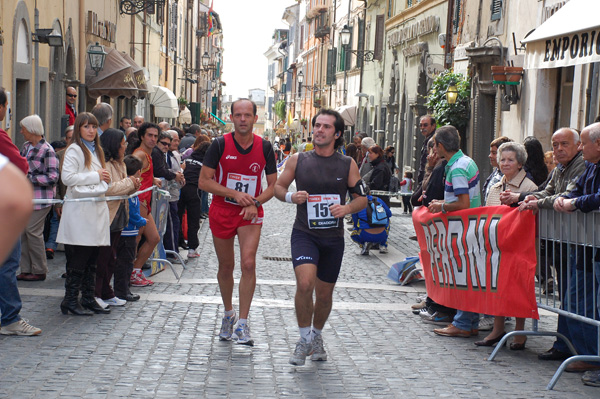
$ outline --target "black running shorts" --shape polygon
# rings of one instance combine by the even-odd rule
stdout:
[[[343,257],[345,244],[344,237],[337,237],[324,239],[293,228],[291,238],[291,244],[292,260],[294,268],[300,265],[309,263],[317,265],[317,277],[322,281],[329,283],[336,283],[340,270]]]

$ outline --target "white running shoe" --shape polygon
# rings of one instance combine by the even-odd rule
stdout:
[[[107,309],[109,306],[109,304],[104,301],[100,298],[99,297],[95,297],[95,299],[99,306],[100,306],[104,309]]]
[[[119,298],[115,296],[115,297],[112,298],[107,300],[104,300],[105,303],[111,306],[115,306],[117,307],[124,306],[127,302],[128,301]]]
[[[237,321],[237,317],[235,313],[233,316],[224,316],[222,320],[222,324],[219,335],[219,339],[222,341],[228,341],[232,339],[233,329],[234,326]]]
[[[247,323],[241,326],[238,324],[237,328],[235,329],[234,334],[237,338],[236,340],[238,345],[239,344],[253,346],[254,342],[252,338],[251,339],[249,324]]]
[[[295,349],[292,355],[289,360],[289,363],[293,365],[300,366],[304,365],[306,357],[312,353],[312,342],[307,342],[305,338],[301,338],[297,341]]]
[[[312,345],[312,351],[311,360],[314,361],[326,361],[327,359],[327,354],[324,348],[323,343],[323,339],[321,334],[320,334],[313,336]]]

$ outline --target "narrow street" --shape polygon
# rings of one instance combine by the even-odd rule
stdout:
[[[257,287],[249,321],[256,344],[253,348],[219,341],[217,337],[223,311],[216,278],[217,263],[207,222],[200,227],[201,257],[189,262],[178,281],[168,268],[154,277],[154,287],[134,289],[143,298],[122,308],[114,308],[110,314],[87,317],[63,316],[58,308],[63,295],[64,253],[60,252],[49,264],[50,274],[45,282],[18,282],[24,299],[22,315],[44,331],[39,337],[0,337],[0,398],[52,398],[56,397],[89,398],[182,398],[269,398],[292,397],[312,398],[433,397],[471,398],[481,397],[572,398],[597,397],[599,390],[581,384],[580,374],[564,373],[553,392],[544,390],[559,363],[538,361],[537,354],[551,347],[552,338],[530,337],[525,352],[503,350],[493,363],[485,360],[491,349],[474,347],[475,337],[470,339],[437,337],[432,331],[434,326],[422,323],[410,310],[410,305],[425,292],[424,282],[401,288],[386,278],[391,263],[416,254],[417,243],[409,240],[412,230],[410,218],[394,207],[390,253],[382,255],[373,250],[369,257],[358,256],[358,249],[347,236],[345,258],[334,296],[333,312],[323,333],[329,360],[325,362],[310,362],[301,367],[290,366],[287,362],[298,336],[294,312],[295,283],[291,262],[280,259],[290,257],[289,239],[294,212],[292,205],[272,200],[265,205],[266,219],[258,252]],[[543,314],[540,323],[542,329],[553,330],[556,324],[556,316]]]

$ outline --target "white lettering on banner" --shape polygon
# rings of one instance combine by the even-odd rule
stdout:
[[[421,225],[424,231],[427,248],[430,258],[430,265],[423,265],[430,268],[433,282],[440,286],[458,289],[468,289],[470,284],[474,290],[488,291],[495,292],[498,287],[498,276],[500,261],[500,251],[498,245],[498,224],[502,215],[494,215],[489,218],[484,216],[480,217],[470,216],[466,230],[462,218],[448,218],[447,223],[438,218]],[[488,273],[490,273],[491,286],[487,288],[487,281]]]

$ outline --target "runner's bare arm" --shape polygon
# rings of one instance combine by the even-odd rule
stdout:
[[[294,181],[295,177],[295,171],[297,163],[298,156],[299,155],[295,154],[286,162],[284,171],[280,175],[275,186],[275,197],[281,201],[285,202],[285,198],[289,188],[290,184]],[[298,192],[294,192],[291,198],[293,203],[297,204],[301,204],[307,201],[308,195],[307,191],[300,191]]]
[[[216,170],[205,165],[201,169],[200,175],[198,181],[198,186],[201,190],[215,194],[220,196],[234,198],[240,206],[245,207],[245,206],[254,205],[254,198],[249,194],[231,189],[224,186],[213,180]]]
[[[360,196],[356,193],[352,193],[353,198],[351,202],[344,205],[332,205],[330,208],[331,215],[337,218],[345,217],[345,215],[355,213],[365,208],[367,204],[367,198],[364,196]],[[348,178],[348,187],[354,187],[361,178],[358,167],[355,162],[351,162],[350,167]]]

